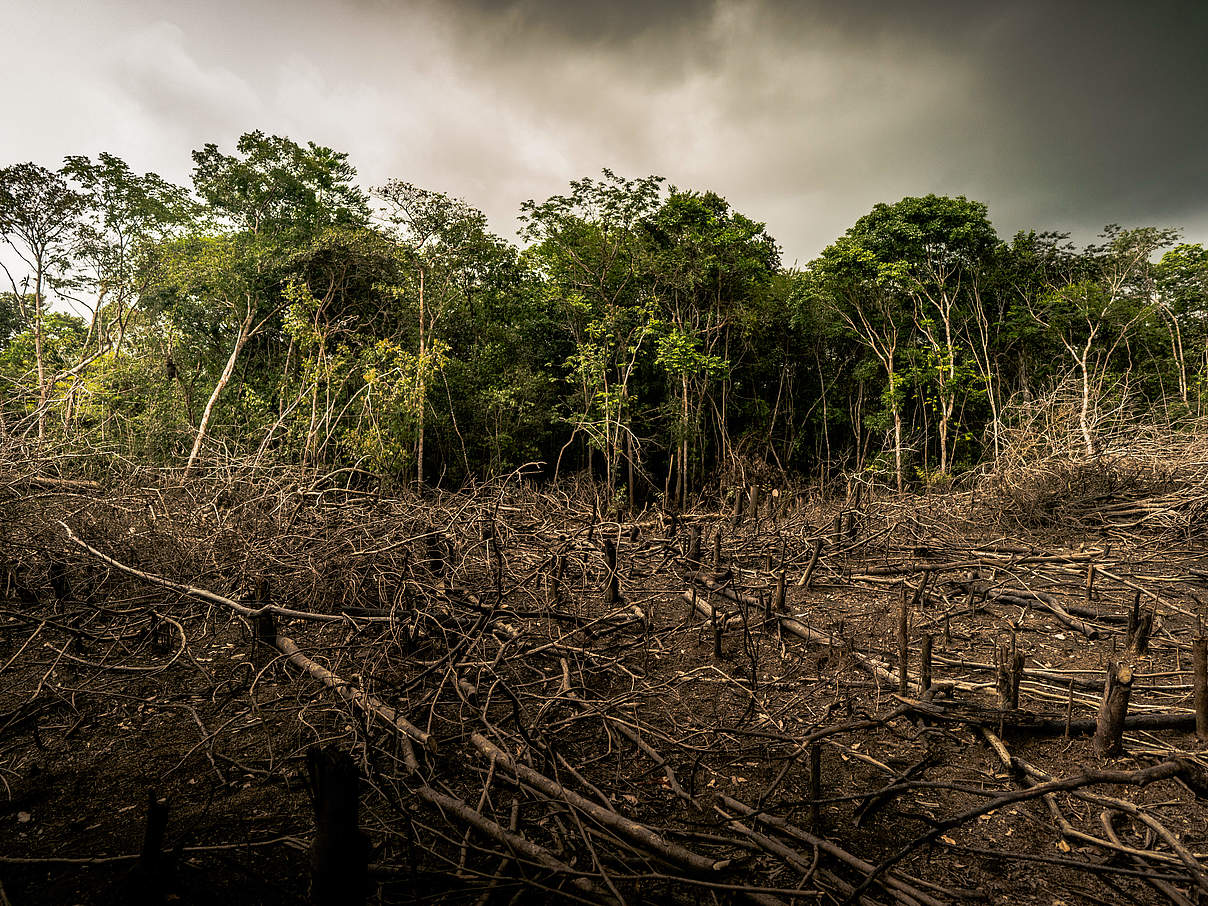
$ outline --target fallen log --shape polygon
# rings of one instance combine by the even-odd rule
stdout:
[[[972,808],[949,818],[935,822],[931,829],[909,841],[873,868],[844,902],[844,906],[858,902],[862,894],[912,852],[937,840],[943,835],[988,813],[1013,804],[1040,798],[1050,793],[1077,791],[1087,786],[1100,785],[1127,785],[1141,787],[1166,779],[1178,777],[1195,782],[1201,770],[1189,759],[1176,758],[1134,771],[1105,770],[1084,772],[1080,774],[1038,783],[1025,789],[1006,791]]]
[[[451,815],[489,839],[504,846],[515,858],[528,860],[553,873],[569,876],[571,884],[584,893],[605,902],[616,902],[614,898],[569,865],[558,859],[545,848],[505,828],[479,812],[463,801],[447,795],[426,785],[417,790],[418,795],[446,816]]]
[[[1021,589],[1000,589],[989,592],[988,600],[998,602],[1013,603],[1020,606],[1039,605],[1050,613],[1060,622],[1069,628],[1082,634],[1090,641],[1099,638],[1099,629],[1073,615],[1050,595],[1043,592]]]
[[[390,615],[359,615],[365,608],[351,608],[338,614],[327,614],[298,610],[270,604],[259,607],[251,607],[206,589],[180,583],[127,565],[103,553],[77,537],[66,523],[60,520],[58,524],[62,526],[69,540],[97,559],[121,571],[153,584],[174,590],[182,594],[225,607],[249,619],[268,613],[292,619],[302,619],[321,622],[336,622],[347,623],[351,616],[356,615],[358,620],[375,622],[390,622]]]
[[[1065,717],[1038,715],[1030,712],[998,709],[965,702],[922,701],[898,696],[899,700],[912,712],[924,717],[993,728],[1001,727],[1022,735],[1047,736],[1062,735],[1068,731],[1071,735],[1094,734],[1098,725],[1097,718],[1074,719],[1067,721]],[[1143,731],[1166,730],[1181,732],[1194,732],[1196,728],[1196,714],[1191,711],[1129,714],[1123,721],[1123,731]]]
[[[634,844],[668,862],[698,873],[714,873],[724,870],[733,863],[730,859],[713,859],[666,840],[654,830],[593,802],[568,789],[561,784],[520,763],[481,734],[476,732],[470,735],[471,744],[483,756],[496,762],[523,783],[535,789],[551,799],[563,801]]]

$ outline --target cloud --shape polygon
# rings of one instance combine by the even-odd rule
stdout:
[[[176,0],[44,0],[9,15],[16,51],[0,59],[6,116],[0,122],[0,149],[6,158],[56,163],[65,154],[112,150],[138,167],[186,181],[190,150],[212,140],[228,148],[243,130],[262,129],[348,151],[368,185],[396,177],[455,194],[484,209],[497,231],[510,236],[520,202],[562,191],[568,180],[610,167],[628,176],[663,175],[680,187],[717,190],[747,215],[766,221],[790,260],[807,260],[877,202],[930,192],[967,195],[988,203],[1000,233],[1026,227],[1071,229],[1087,239],[1106,222],[1187,226],[1191,238],[1208,239],[1208,169],[1201,164],[1208,123],[1202,92],[1208,81],[1208,6],[1191,2],[1013,3],[742,0],[570,3],[559,0],[272,0],[199,4]]]
[[[179,144],[206,135],[219,135],[229,132],[233,123],[254,123],[267,113],[260,94],[247,80],[224,66],[200,62],[187,46],[185,33],[178,25],[165,21],[158,21],[138,29],[125,39],[108,47],[101,65],[105,80],[132,109],[131,117],[151,125],[168,142]]]

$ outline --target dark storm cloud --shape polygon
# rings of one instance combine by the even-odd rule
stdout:
[[[606,60],[613,83],[576,96],[579,112],[562,108],[566,119],[586,121],[609,94],[622,97],[630,111],[596,132],[601,148],[640,171],[642,162],[678,181],[705,181],[769,221],[791,255],[811,254],[875,202],[928,191],[963,193],[987,201],[1003,232],[1031,226],[1070,229],[1087,238],[1109,221],[1167,223],[1202,231],[1208,214],[1208,171],[1202,155],[1208,135],[1208,5],[1111,3],[733,3],[687,2],[656,6],[645,14],[638,4],[569,4],[546,0],[467,0],[451,7],[469,40],[506,34],[504,68],[535,97],[561,106],[570,86],[540,79],[550,60],[568,52]],[[712,123],[712,135],[689,121],[676,139],[658,97],[675,96],[693,116]]]
[[[748,215],[766,221],[790,261],[808,259],[877,202],[930,192],[968,195],[988,203],[1000,233],[1026,227],[1070,229],[1087,239],[1107,222],[1185,226],[1193,239],[1208,239],[1208,168],[1203,164],[1208,108],[1208,5],[1193,3],[792,2],[773,0],[577,3],[548,0],[342,0],[88,3],[51,0],[12,12],[10,21],[27,39],[0,61],[7,116],[0,119],[0,156],[54,162],[65,154],[110,149],[140,165],[185,180],[190,149],[210,140],[229,145],[241,131],[259,127],[349,151],[369,184],[397,177],[464,196],[485,210],[498,230],[510,235],[520,201],[561,191],[568,180],[610,167],[629,176],[659,173],[681,187],[717,190]],[[36,69],[42,76],[35,91],[19,77]]]

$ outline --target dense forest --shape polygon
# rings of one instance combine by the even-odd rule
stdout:
[[[572,182],[565,194],[523,204],[519,246],[491,233],[484,215],[464,201],[396,179],[366,192],[345,153],[254,131],[230,153],[210,144],[196,152],[190,189],[137,173],[115,156],[69,157],[57,172],[28,162],[0,168],[0,232],[6,243],[0,314],[0,432],[60,450],[97,454],[91,462],[182,466],[186,474],[223,458],[264,465],[282,464],[358,486],[415,483],[456,487],[533,462],[549,477],[585,469],[606,484],[617,506],[659,499],[672,506],[718,487],[717,478],[774,470],[824,479],[840,472],[871,471],[898,488],[944,483],[996,457],[1006,433],[1031,416],[1038,400],[1069,409],[1079,450],[1093,456],[1104,420],[1157,409],[1169,425],[1201,413],[1208,374],[1208,251],[1167,228],[1108,226],[1097,243],[1079,248],[1063,233],[1032,231],[1001,239],[981,202],[930,195],[877,205],[804,267],[785,268],[774,236],[712,191],[668,186],[659,176],[628,180],[612,172]]]

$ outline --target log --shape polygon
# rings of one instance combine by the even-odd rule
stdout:
[[[651,828],[634,821],[589,800],[540,773],[519,762],[480,733],[476,732],[470,735],[470,742],[481,755],[496,762],[520,781],[551,799],[564,802],[646,851],[670,863],[700,874],[713,874],[724,870],[733,863],[730,859],[716,859],[694,852],[667,840]]]
[[[611,895],[601,890],[587,878],[581,877],[575,869],[553,856],[548,850],[509,830],[483,815],[463,801],[447,795],[426,785],[417,790],[417,795],[435,807],[444,815],[451,815],[488,838],[498,843],[518,858],[533,862],[554,873],[570,876],[572,885],[597,900],[611,903],[616,902]]]
[[[275,646],[292,664],[337,694],[341,698],[387,725],[387,727],[418,743],[431,753],[436,754],[439,749],[437,741],[431,734],[414,726],[397,711],[374,696],[367,694],[339,676],[306,656],[290,638],[277,634]]]
[[[820,828],[820,799],[822,798],[821,783],[821,742],[816,742],[809,748],[809,796],[810,804],[809,815],[811,828],[816,831]]]
[[[1069,735],[1085,735],[1094,733],[1098,725],[1097,718],[1068,719],[1064,716],[1043,716],[1024,711],[1012,713],[963,702],[922,701],[903,698],[903,703],[914,713],[934,719],[940,719],[997,729],[999,725],[1021,736],[1057,736],[1066,734],[1068,728]],[[1123,723],[1124,732],[1165,730],[1179,732],[1194,732],[1196,728],[1196,715],[1190,711],[1180,712],[1155,712],[1127,715]]]
[[[616,606],[621,600],[619,584],[619,577],[617,565],[617,551],[615,542],[610,538],[603,538],[607,574],[606,579],[606,586],[605,603],[610,606]]]
[[[1023,605],[1038,603],[1067,627],[1082,634],[1089,640],[1098,639],[1099,633],[1095,627],[1075,617],[1051,596],[1045,593],[1028,590],[1008,590],[992,591],[988,596],[988,600],[1001,601]]]
[[[148,906],[165,903],[169,867],[165,862],[162,851],[169,815],[169,800],[159,798],[153,791],[148,793],[148,813],[141,850],[129,879],[131,901],[138,906]]]
[[[819,537],[814,540],[810,559],[803,575],[798,584],[803,587],[808,591],[811,583],[814,571],[818,563],[824,541],[823,537]]]
[[[909,688],[909,624],[910,606],[905,595],[905,587],[903,593],[899,608],[897,633],[898,649],[898,689],[899,695],[906,695]]]
[[[430,734],[414,726],[395,710],[374,696],[365,693],[305,655],[292,640],[277,632],[271,644],[295,666],[367,714],[377,718],[402,737],[407,744],[405,755],[406,764],[413,770],[419,768],[409,744],[412,739],[434,754],[438,751],[437,740]],[[207,590],[185,585],[129,567],[91,547],[76,537],[68,526],[60,521],[70,540],[100,559],[121,570],[155,584],[173,589],[193,597],[226,607],[246,618],[253,619],[266,614],[303,617],[344,622],[346,618],[336,615],[311,614],[270,605],[259,608],[252,608]]]
[[[930,634],[924,634],[921,641],[920,670],[920,691],[924,693],[932,687],[932,661],[933,639]]]
[[[699,569],[701,561],[701,537],[702,531],[699,523],[693,523],[690,528],[689,541],[687,552],[685,558],[689,565]]]

